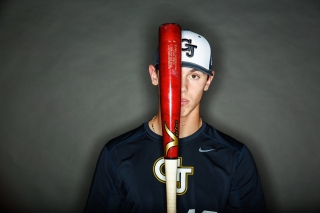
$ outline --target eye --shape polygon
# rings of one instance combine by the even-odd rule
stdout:
[[[190,77],[191,79],[196,80],[200,78],[200,76],[195,74],[191,74]]]

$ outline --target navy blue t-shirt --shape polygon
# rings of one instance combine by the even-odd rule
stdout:
[[[177,212],[182,213],[221,212],[256,212],[266,212],[266,207],[260,179],[252,156],[247,147],[243,144],[203,122],[202,127],[189,137],[179,139],[179,153],[177,183]],[[164,167],[162,137],[152,132],[147,122],[139,127],[109,141],[104,147],[99,158],[86,206],[84,212],[109,212],[162,213],[166,212],[165,178]]]

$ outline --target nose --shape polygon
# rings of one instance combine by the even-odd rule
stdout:
[[[185,77],[183,76],[181,76],[181,93],[183,93],[187,92],[187,82]]]

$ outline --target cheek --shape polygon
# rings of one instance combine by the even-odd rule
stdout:
[[[193,82],[189,85],[192,87],[192,91],[194,91],[194,93],[202,93],[204,90],[206,85],[206,81],[195,81],[197,82]]]
[[[204,87],[201,85],[193,85],[191,91],[192,91],[192,95],[195,101],[196,100],[200,100],[202,96]]]

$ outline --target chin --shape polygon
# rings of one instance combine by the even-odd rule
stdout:
[[[180,115],[180,117],[185,117],[186,116],[185,113],[181,112]]]
[[[194,114],[194,115],[198,113],[199,113],[199,105],[195,106],[197,107],[191,107],[193,106],[187,107],[185,106],[181,107],[180,117],[183,118],[181,117],[186,117],[190,115],[190,114]]]
[[[180,116],[181,117],[185,117],[189,115],[190,113],[191,112],[181,111]]]

